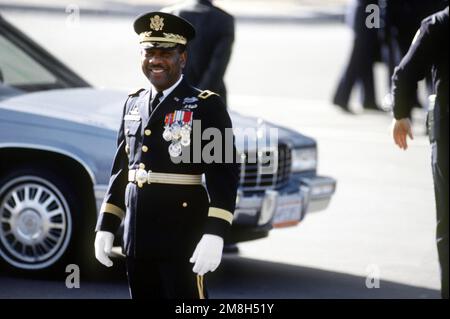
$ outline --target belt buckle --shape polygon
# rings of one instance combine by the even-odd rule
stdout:
[[[135,178],[137,183],[138,183],[139,188],[140,187],[144,186],[142,185],[148,182],[148,175],[147,171],[141,168],[139,168],[136,172]]]

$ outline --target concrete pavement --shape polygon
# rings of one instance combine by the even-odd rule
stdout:
[[[348,0],[320,0],[316,1],[300,0],[283,0],[279,1],[267,0],[225,0],[215,2],[216,4],[235,16],[238,21],[245,21],[269,23],[322,23],[332,21],[344,21],[345,6]],[[0,11],[13,10],[43,12],[61,14],[67,14],[77,10],[82,14],[87,14],[121,16],[134,16],[145,11],[157,10],[165,6],[180,2],[172,0],[133,0],[129,1],[121,0],[114,1],[98,0],[93,1],[81,0],[76,1],[66,0],[13,0],[2,0],[0,3]]]
[[[439,299],[439,291],[432,289],[394,282],[382,279],[379,288],[368,289],[365,285],[366,277],[346,273],[271,261],[267,261],[230,255],[225,255],[220,268],[215,272],[207,275],[207,282],[210,299],[358,299]],[[80,287],[70,289],[65,286],[65,278],[57,279],[29,279],[18,276],[6,276],[0,273],[0,299],[129,299],[128,287],[124,269],[105,279],[87,280],[81,277]]]

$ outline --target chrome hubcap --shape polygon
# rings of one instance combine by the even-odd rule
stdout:
[[[9,189],[4,186],[5,193],[0,204],[0,240],[4,250],[0,252],[4,258],[12,264],[21,268],[32,269],[38,269],[43,268],[55,262],[66,249],[70,235],[71,223],[70,215],[67,203],[57,188],[45,180],[35,177],[16,179],[9,183]],[[22,179],[27,179],[21,183]]]

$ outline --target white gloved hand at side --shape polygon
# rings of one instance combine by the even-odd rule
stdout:
[[[107,256],[111,253],[111,251],[113,244],[114,238],[114,234],[110,232],[104,231],[98,231],[96,234],[95,242],[94,247],[95,245],[95,255],[97,260],[101,263],[107,267],[111,267],[113,264],[112,260]]]
[[[205,274],[210,271],[212,272],[216,270],[219,265],[221,261],[224,242],[222,237],[216,235],[208,234],[204,234],[201,239],[197,245],[195,250],[190,260],[191,263],[195,263],[193,268],[193,272],[201,276]]]

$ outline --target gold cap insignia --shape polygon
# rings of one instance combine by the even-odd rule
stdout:
[[[164,18],[160,17],[159,15],[155,15],[155,16],[150,18],[150,27],[152,30],[159,31],[163,29],[164,25]]]

